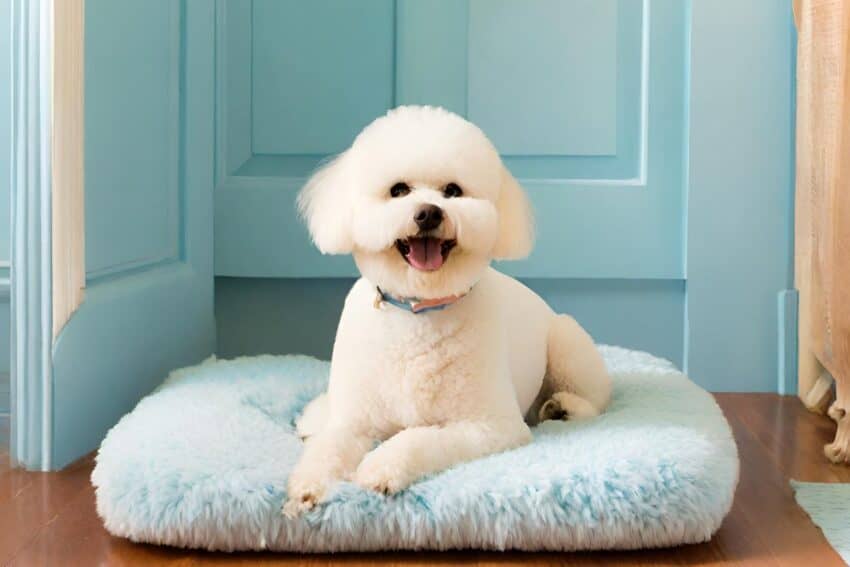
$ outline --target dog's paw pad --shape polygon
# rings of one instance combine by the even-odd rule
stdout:
[[[568,412],[563,408],[561,406],[559,402],[554,399],[548,399],[541,407],[539,411],[539,421],[554,420],[568,420],[570,416]]]
[[[288,499],[282,507],[282,514],[288,518],[294,519],[314,508],[317,503],[317,499],[311,495],[303,495],[298,499]]]
[[[311,510],[317,506],[320,500],[320,495],[317,493],[305,493],[298,495],[294,495],[287,500],[282,507],[282,512],[287,518],[294,519]]]
[[[317,482],[300,482],[293,480],[290,484],[288,492],[288,497],[282,507],[282,513],[289,518],[296,518],[302,514],[308,512],[317,506],[321,502],[325,492],[325,488],[324,484]]]
[[[355,478],[355,482],[360,486],[366,489],[385,495],[391,495],[402,490],[407,486],[407,482],[398,476],[388,472],[373,472],[367,471],[359,474]]]
[[[394,494],[398,489],[392,481],[387,478],[364,483],[363,487],[383,495],[388,496]]]
[[[542,405],[538,414],[540,421],[551,420],[559,420],[584,419],[597,416],[600,412],[594,408],[592,404],[579,396],[570,392],[557,392],[548,400]]]
[[[355,483],[364,488],[386,495],[392,495],[406,488],[411,481],[403,466],[397,463],[379,458],[367,457],[358,468],[354,476]]]

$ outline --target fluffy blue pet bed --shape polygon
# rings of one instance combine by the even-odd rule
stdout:
[[[303,356],[271,356],[211,361],[174,372],[161,388],[143,400],[109,432],[101,446],[92,478],[97,494],[97,509],[110,533],[136,541],[215,550],[270,550],[313,552],[395,549],[444,549],[455,548],[555,550],[653,547],[707,541],[730,508],[738,476],[738,455],[727,423],[712,398],[669,364],[648,354],[611,347],[600,347],[615,381],[612,406],[602,417],[582,422],[546,422],[535,429],[531,445],[459,466],[426,479],[390,498],[342,482],[324,505],[293,521],[280,514],[288,474],[301,453],[301,443],[293,431],[293,421],[308,401],[325,388],[328,363]]]

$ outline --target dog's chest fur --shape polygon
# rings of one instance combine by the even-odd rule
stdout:
[[[416,315],[404,313],[390,314],[388,324],[382,326],[387,349],[381,354],[387,376],[394,376],[395,380],[385,383],[381,393],[381,398],[390,414],[394,416],[402,427],[441,423],[453,414],[455,403],[469,393],[471,386],[470,381],[474,375],[470,357],[474,350],[473,331],[474,325],[464,318],[450,312],[459,306],[453,306],[438,314]]]

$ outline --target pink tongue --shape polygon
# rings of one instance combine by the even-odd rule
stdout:
[[[407,258],[411,265],[417,269],[430,271],[438,269],[443,265],[443,257],[441,249],[441,240],[434,238],[411,238],[409,241],[410,252],[408,253]]]

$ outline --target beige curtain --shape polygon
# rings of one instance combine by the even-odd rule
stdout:
[[[835,462],[850,462],[850,364],[850,67],[850,0],[795,0],[794,6],[798,37],[797,64],[797,104],[795,277],[800,296],[799,329],[799,393],[806,405],[813,409],[822,409],[831,399],[831,382],[835,379],[836,397],[828,412],[839,423],[835,442],[825,448],[826,455]]]

